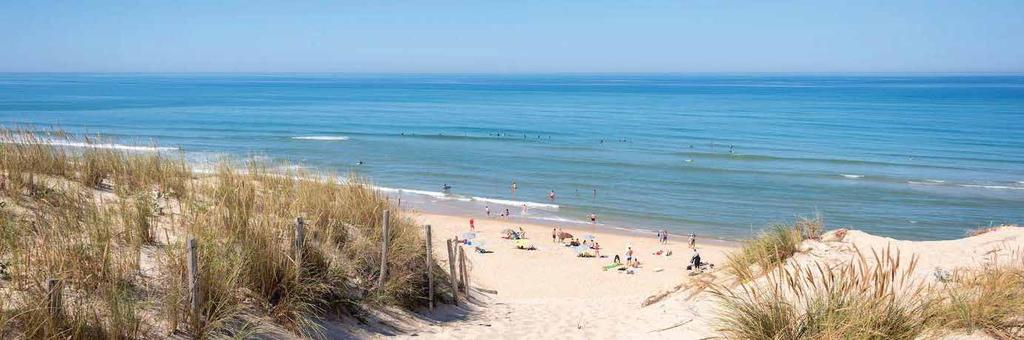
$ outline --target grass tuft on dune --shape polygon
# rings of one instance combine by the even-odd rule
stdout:
[[[731,339],[908,339],[940,337],[953,332],[966,333],[981,331],[997,339],[1014,339],[1024,337],[1024,257],[1020,250],[1001,250],[992,254],[992,259],[984,266],[961,271],[933,282],[914,275],[918,258],[901,256],[899,251],[890,248],[865,254],[856,248],[854,257],[838,264],[815,261],[790,261],[805,239],[813,238],[808,230],[821,230],[820,217],[813,220],[803,220],[794,226],[775,226],[748,242],[728,258],[729,274],[735,279],[731,285],[724,282],[712,285],[710,290],[719,304],[718,324],[720,333]]]

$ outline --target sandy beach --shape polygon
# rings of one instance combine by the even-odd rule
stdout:
[[[678,338],[687,334],[706,334],[710,332],[709,325],[692,323],[660,332],[681,322],[680,317],[690,313],[694,306],[657,306],[642,308],[643,301],[653,294],[674,289],[687,279],[689,273],[685,268],[691,254],[685,235],[670,235],[669,243],[662,245],[654,235],[610,231],[588,226],[563,229],[577,237],[592,233],[606,258],[581,258],[570,248],[551,241],[552,228],[544,225],[520,223],[514,219],[486,218],[475,220],[477,235],[493,253],[481,254],[467,249],[468,260],[471,264],[471,283],[474,287],[497,291],[495,295],[478,291],[474,296],[478,299],[469,321],[436,325],[417,335],[440,338],[633,338]],[[445,240],[469,231],[469,217],[426,214],[419,213],[415,217],[420,223],[433,225],[433,243],[443,245]],[[615,254],[622,255],[631,246],[643,266],[632,275],[616,270],[603,271],[603,266],[611,263]],[[706,262],[723,263],[726,252],[736,247],[719,241],[713,243],[703,242],[698,238],[697,247]],[[532,251],[516,249],[513,241],[501,239],[501,229],[522,227],[538,248]],[[445,255],[442,247],[435,247],[435,252],[444,267]],[[672,250],[672,256],[652,255],[659,250]]]

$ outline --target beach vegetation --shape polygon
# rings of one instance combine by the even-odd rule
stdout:
[[[796,253],[799,249],[800,243],[804,240],[802,231],[795,226],[781,225],[773,225],[756,237],[744,241],[741,248],[729,254],[726,260],[726,270],[741,282],[749,281],[774,269]]]
[[[1001,259],[995,256],[993,261],[976,268],[959,270],[946,280],[942,280],[938,294],[940,317],[939,324],[948,329],[956,329],[970,331],[980,331],[999,339],[1015,339],[1024,338],[1024,258],[1020,250],[1013,250],[1010,255]]]
[[[719,303],[719,331],[728,338],[741,339],[907,339],[939,337],[953,333],[968,334],[979,331],[997,339],[1017,339],[1024,336],[1024,258],[1020,250],[994,252],[989,260],[977,268],[960,269],[951,275],[935,275],[936,279],[930,281],[930,276],[917,276],[917,257],[903,256],[892,248],[864,253],[854,247],[855,255],[849,260],[838,263],[830,262],[788,260],[771,268],[769,260],[761,260],[757,266],[771,269],[756,276],[747,271],[738,275],[747,275],[737,286],[721,282],[712,284],[710,290]]]
[[[717,286],[711,290],[721,303],[719,319],[721,332],[729,338],[740,339],[913,339],[926,331],[935,314],[934,300],[926,298],[926,287],[915,280],[912,275],[917,261],[901,262],[899,253],[887,249],[868,255],[859,252],[849,261],[834,267],[820,262],[808,265],[786,265],[777,267],[759,279],[736,288]]]
[[[78,137],[60,131],[4,130],[0,130],[0,251],[0,338],[144,338],[162,334],[183,333],[196,338],[253,336],[274,328],[310,338],[325,337],[321,321],[332,315],[353,314],[366,307],[389,305],[413,309],[426,304],[425,248],[420,226],[400,211],[366,179],[353,175],[339,182],[330,175],[272,170],[266,163],[223,161],[213,166],[215,173],[198,175],[179,153],[141,152],[111,148],[102,139]],[[196,239],[201,303],[198,314],[190,310],[186,241]],[[58,315],[49,305],[49,279],[58,279],[63,300]],[[298,217],[304,218],[305,236],[301,248],[295,249],[295,224]],[[390,209],[389,235],[382,235],[382,214]],[[382,261],[387,261],[388,272],[382,285],[377,284]],[[385,237],[389,240],[389,257],[381,258],[380,244]],[[446,282],[442,269],[430,268],[437,282]],[[439,284],[435,291],[441,298],[449,293]]]

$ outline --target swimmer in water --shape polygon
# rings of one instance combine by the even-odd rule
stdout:
[[[554,191],[552,190],[551,190],[548,195],[549,200],[551,201],[555,201],[556,195]]]

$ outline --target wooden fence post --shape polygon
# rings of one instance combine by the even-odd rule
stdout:
[[[453,243],[451,239],[447,239],[447,250],[449,267],[450,271],[449,270],[450,283],[453,294],[453,300],[455,305],[458,306],[458,292],[456,280],[455,258],[453,252]]]
[[[378,284],[378,288],[383,288],[385,281],[387,273],[387,261],[389,237],[389,210],[383,210],[382,233],[382,241],[381,266]]]
[[[63,287],[60,280],[51,278],[47,280],[48,310],[50,314],[50,321],[55,328],[59,324],[63,314],[62,308],[63,306]]]
[[[301,273],[302,255],[304,244],[304,221],[302,217],[296,218],[295,231],[295,236],[293,248],[294,252],[294,257],[296,264],[297,276],[296,274],[297,279]]]
[[[425,225],[426,241],[425,239],[426,247],[426,266],[427,270],[428,290],[428,302],[429,310],[433,311],[434,305],[434,291],[432,270],[433,266],[432,255],[432,244],[431,225]]]
[[[469,287],[468,276],[466,268],[465,259],[465,250],[463,247],[459,247],[459,256],[460,276],[462,284],[463,292],[467,294],[467,298],[469,294]]]
[[[197,246],[195,238],[190,238],[187,242],[187,250],[188,274],[190,298],[190,311],[192,315],[193,321],[198,323],[200,316],[201,301],[198,266],[197,251]]]

